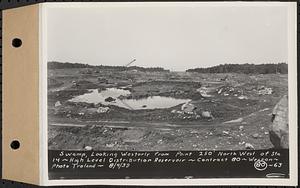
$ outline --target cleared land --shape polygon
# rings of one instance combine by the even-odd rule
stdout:
[[[86,149],[103,150],[229,150],[245,149],[250,144],[256,149],[272,148],[272,145],[269,140],[268,128],[271,123],[271,114],[273,108],[283,95],[287,94],[288,88],[288,81],[287,74],[248,75],[244,74],[206,74],[183,72],[144,72],[135,70],[123,71],[82,68],[69,68],[67,69],[49,69],[48,74],[48,125],[49,149],[63,149],[82,150]],[[130,91],[129,95],[117,97],[121,99],[133,99],[138,100],[153,96],[171,97],[175,99],[190,99],[194,110],[184,111],[181,104],[168,108],[133,110],[112,105],[107,105],[82,102],[74,102],[68,101],[77,96],[87,93],[92,89],[103,91],[109,88],[120,88]]]

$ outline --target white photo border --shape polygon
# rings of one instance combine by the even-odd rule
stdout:
[[[39,19],[40,25],[40,68],[40,88],[40,155],[40,179],[41,185],[55,186],[56,185],[158,185],[162,186],[181,185],[208,185],[212,186],[219,185],[241,185],[282,186],[296,186],[298,183],[298,145],[298,128],[297,107],[298,103],[297,98],[297,2],[85,2],[59,3],[55,3],[45,3],[39,4],[40,8],[40,15]],[[85,8],[92,7],[117,6],[122,6],[173,5],[180,6],[189,5],[195,5],[232,6],[285,6],[288,10],[288,84],[289,106],[289,153],[290,177],[287,179],[265,178],[217,178],[185,179],[83,179],[61,180],[49,180],[48,173],[48,135],[47,106],[47,26],[46,19],[48,10],[52,8]]]

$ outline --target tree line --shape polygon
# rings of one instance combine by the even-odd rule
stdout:
[[[287,74],[288,72],[288,67],[287,63],[279,63],[277,64],[221,64],[216,66],[205,68],[201,68],[189,69],[185,71],[188,72],[207,73],[235,73],[254,74],[276,74],[278,73],[283,74]]]
[[[103,70],[109,70],[122,71],[135,70],[140,71],[159,72],[168,72],[170,71],[160,67],[150,67],[144,68],[146,67],[130,66],[129,67],[123,66],[114,66],[100,65],[96,65],[98,66],[93,65],[78,63],[72,63],[66,62],[62,63],[62,62],[51,61],[49,62],[48,63],[48,69],[59,69],[78,68],[87,68]]]

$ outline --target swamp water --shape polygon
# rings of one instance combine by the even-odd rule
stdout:
[[[100,103],[104,105],[113,105],[124,108],[132,110],[151,109],[157,109],[168,108],[191,101],[190,99],[178,99],[170,97],[159,96],[155,96],[139,99],[118,99],[118,97],[122,95],[126,96],[130,94],[130,91],[122,89],[114,88],[106,88],[108,89],[102,91],[98,91],[98,89],[92,89],[90,93],[82,94],[84,95],[77,96],[72,99],[68,101],[75,102],[84,102],[97,104]],[[108,102],[104,100],[109,97],[111,97],[117,100],[110,102]]]

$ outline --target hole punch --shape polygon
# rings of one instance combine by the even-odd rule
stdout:
[[[20,146],[20,142],[17,140],[13,140],[10,145],[10,147],[14,150],[18,149]]]
[[[12,46],[16,48],[20,47],[22,44],[22,40],[18,38],[14,38],[12,41]]]

